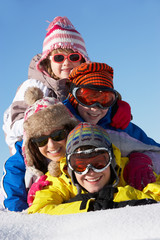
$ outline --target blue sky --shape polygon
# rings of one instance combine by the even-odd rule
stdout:
[[[40,0],[2,0],[0,3],[0,26],[1,32],[0,49],[1,89],[0,100],[1,104],[0,111],[0,176],[2,173],[2,166],[9,156],[9,151],[4,139],[4,134],[2,130],[3,113],[12,101],[16,92],[18,86],[27,79],[28,67],[31,60],[34,55],[41,52],[43,42],[48,24],[46,21],[51,21],[57,16],[67,16],[76,28],[82,35],[85,41],[88,53],[92,61],[102,62],[106,63],[114,68],[114,86],[121,94],[124,100],[130,104],[133,116],[133,122],[142,128],[148,135],[158,142],[160,142],[160,112],[159,108],[160,96],[159,92],[160,86],[160,0],[98,0],[100,1],[84,0],[79,1],[71,0],[66,1]]]

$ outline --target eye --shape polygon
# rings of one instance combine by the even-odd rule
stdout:
[[[55,55],[54,57],[54,61],[59,62],[63,61],[64,60],[64,56],[59,54],[60,55]]]

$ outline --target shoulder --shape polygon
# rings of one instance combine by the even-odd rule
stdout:
[[[48,89],[43,83],[38,80],[34,79],[29,79],[25,81],[18,87],[14,100],[12,101],[16,101],[23,100],[24,98],[24,94],[27,89],[27,88],[32,87],[37,87],[41,89],[44,93],[46,93]]]
[[[144,143],[145,144],[152,145],[160,147],[160,144],[154,141],[152,138],[148,137],[146,133],[139,127],[133,123],[130,122],[128,126],[124,131],[128,133],[131,137],[135,138],[140,141]]]

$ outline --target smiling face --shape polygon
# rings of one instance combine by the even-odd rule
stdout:
[[[48,138],[48,141],[46,145],[42,147],[38,147],[39,150],[42,155],[49,159],[53,161],[57,161],[56,162],[60,161],[61,158],[65,156],[66,148],[66,137],[64,140],[58,141],[54,141],[50,138]],[[56,128],[52,130],[52,132],[55,131],[56,130],[60,130]],[[50,135],[51,133],[51,132],[47,132],[49,133],[46,133],[46,135]]]
[[[79,184],[89,192],[92,193],[96,192],[100,190],[108,183],[109,183],[111,174],[110,167],[109,167],[102,172],[97,173],[95,172],[91,169],[85,175],[81,175],[76,173],[74,173]]]
[[[78,111],[80,115],[85,121],[93,124],[97,124],[99,121],[101,119],[107,114],[108,110],[109,109],[102,109],[98,107],[94,106],[96,107],[91,107],[91,108],[83,106],[80,104],[78,104]]]
[[[57,63],[51,60],[51,68],[54,74],[60,79],[68,78],[70,73],[73,68],[79,66],[81,63],[81,61],[77,62],[72,62],[67,59],[67,58],[61,63]],[[65,50],[60,49],[55,51],[53,51],[50,56],[52,56],[56,53],[62,53],[67,56],[69,53],[73,53],[74,52],[70,49],[63,51]]]

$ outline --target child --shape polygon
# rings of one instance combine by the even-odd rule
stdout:
[[[69,79],[71,83],[70,91],[68,99],[64,101],[64,103],[76,117],[78,119],[81,121],[85,121],[100,125],[105,129],[112,129],[116,130],[115,128],[111,126],[111,108],[115,103],[118,97],[117,91],[114,90],[113,83],[113,68],[104,63],[98,63],[92,62],[94,63],[84,63],[77,67],[73,69],[73,70],[69,76]],[[123,132],[122,131],[126,132],[131,136],[147,144],[154,145],[160,147],[160,145],[153,140],[147,137],[145,133],[131,122],[126,129],[117,129],[117,131]]]
[[[107,130],[113,143],[119,148],[123,156],[128,156],[132,152],[141,152],[144,154],[140,157],[140,154],[135,153],[130,156],[131,164],[129,165],[133,176],[132,166],[135,172],[138,168],[138,160],[135,167],[135,159],[143,159],[144,161],[145,154],[149,155],[146,158],[146,162],[148,161],[148,157],[152,159],[154,169],[157,174],[160,174],[160,145],[146,135],[143,130],[134,124],[130,122],[127,128],[123,129],[117,129],[111,126],[112,111],[111,108],[114,104],[117,98],[117,93],[113,87],[113,69],[106,64],[102,63],[82,63],[81,65],[73,69],[68,79],[71,81],[71,88],[70,93],[68,99],[64,101],[64,103],[76,118],[83,122],[83,121],[87,121],[91,123],[100,125],[102,127]],[[141,180],[139,177],[139,185],[141,185]],[[132,182],[127,182],[130,184]],[[138,187],[141,189],[141,186]],[[150,172],[150,168],[148,171]]]
[[[32,86],[40,88],[43,92],[45,96],[54,97],[61,101],[67,97],[68,93],[68,88],[67,79],[70,72],[73,68],[77,66],[81,63],[89,60],[84,41],[81,35],[74,27],[67,17],[56,17],[50,24],[47,31],[43,44],[43,48],[42,55],[38,55],[33,59],[29,68],[29,75],[30,79],[27,80],[19,87],[11,105],[7,111],[5,112],[3,129],[5,133],[6,137],[6,141],[9,146],[11,150],[11,155],[15,154],[15,142],[22,140],[23,132],[23,121],[24,113],[27,107],[24,101],[24,94],[27,88]]]
[[[128,185],[127,187],[122,174],[124,165],[128,160],[128,158],[122,158],[119,150],[113,145],[111,143],[107,133],[101,127],[85,122],[77,125],[68,135],[66,146],[66,156],[69,173],[73,182],[69,179],[65,166],[62,170],[62,175],[58,178],[54,178],[47,173],[47,179],[52,183],[41,190],[36,192],[36,195],[32,206],[28,209],[28,213],[44,213],[54,215],[78,213],[103,209],[123,207],[127,205],[140,205],[152,203],[156,203],[156,201],[160,201],[159,193],[160,191],[160,186],[157,177],[157,184],[150,184],[141,191],[135,189]]]
[[[30,106],[25,112],[24,123],[24,138],[23,147],[24,157],[26,165],[27,171],[20,171],[24,166],[23,162],[15,167],[16,163],[13,163],[16,161],[7,161],[6,164],[9,165],[6,173],[3,178],[3,188],[5,191],[6,197],[4,201],[4,206],[12,211],[21,211],[28,207],[27,200],[27,193],[26,189],[29,189],[32,183],[36,181],[40,176],[41,187],[49,183],[45,181],[44,174],[48,171],[52,176],[57,177],[61,174],[60,169],[60,159],[63,163],[65,155],[66,138],[68,134],[78,123],[77,121],[63,104],[54,98],[46,97],[42,98],[43,94],[41,90],[35,87],[32,87],[27,90],[24,97],[25,102]],[[32,197],[30,193],[30,197],[28,200],[28,204],[32,200],[33,196]],[[24,183],[24,172],[25,172],[25,181]]]
[[[78,66],[83,62],[89,61],[89,58],[86,49],[84,41],[81,35],[74,27],[67,17],[56,17],[50,24],[47,31],[43,44],[43,49],[42,54],[39,54],[32,59],[29,69],[29,79],[22,83],[23,84],[19,87],[11,105],[4,115],[4,122],[3,129],[5,133],[7,143],[10,148],[11,155],[15,154],[15,143],[22,140],[23,136],[23,121],[24,113],[27,107],[24,101],[24,94],[27,88],[32,86],[40,88],[43,92],[45,96],[54,97],[61,101],[63,101],[68,95],[69,86],[67,80],[70,72],[74,67]],[[114,114],[112,124],[116,127],[124,128],[130,123],[131,117],[130,106],[125,102],[119,101],[119,110],[114,112]]]

